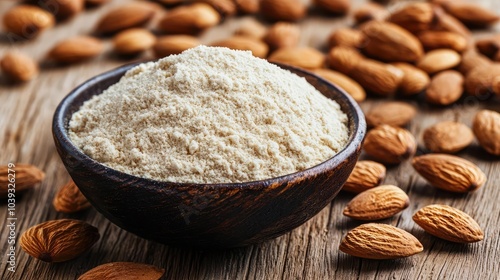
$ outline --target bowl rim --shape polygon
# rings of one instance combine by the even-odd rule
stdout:
[[[353,122],[353,131],[349,133],[348,143],[337,153],[333,156],[309,168],[292,173],[275,177],[259,180],[235,183],[187,183],[157,180],[126,173],[107,166],[83,153],[80,149],[76,147],[70,139],[68,133],[67,125],[72,116],[67,116],[69,109],[81,94],[85,93],[87,89],[100,83],[108,79],[118,76],[122,77],[130,69],[140,64],[148,62],[148,61],[132,63],[123,65],[100,74],[87,80],[72,90],[61,100],[54,113],[52,125],[52,133],[55,142],[58,142],[63,149],[78,161],[84,162],[87,165],[91,165],[100,169],[109,177],[133,179],[136,183],[145,183],[152,186],[170,186],[183,187],[196,186],[200,188],[222,188],[233,189],[250,188],[254,190],[259,190],[278,183],[300,181],[312,175],[323,173],[336,167],[347,159],[359,149],[362,144],[366,131],[366,123],[364,115],[357,102],[347,93],[341,88],[316,74],[300,68],[289,65],[278,63],[272,63],[279,67],[294,73],[301,73],[302,77],[311,76],[323,83],[329,88],[339,93],[340,98],[343,98],[350,112],[342,111],[352,118],[347,120]],[[84,100],[84,102],[98,94],[94,94],[89,98]]]

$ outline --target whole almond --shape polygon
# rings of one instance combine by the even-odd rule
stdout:
[[[413,216],[413,220],[427,232],[430,234],[445,240],[458,243],[471,243],[483,240],[484,236],[483,231],[474,219],[462,211],[447,205],[441,205],[435,204],[426,206],[417,211]]]
[[[0,165],[0,197],[7,197],[8,193],[13,193],[8,189],[14,189],[14,186],[8,184],[15,184],[15,193],[17,194],[30,189],[35,185],[41,182],[45,178],[45,173],[39,169],[35,166],[28,164],[14,164],[14,166],[4,165]]]
[[[260,0],[234,0],[236,4],[238,11],[243,14],[253,14],[258,12],[260,7]]]
[[[366,59],[355,49],[351,47],[339,46],[331,49],[328,54],[327,61],[329,66],[333,69],[343,73],[347,75],[351,72],[355,65]]]
[[[344,27],[346,28],[339,28],[333,31],[330,35],[328,39],[328,44],[330,48],[341,46],[356,48],[362,47],[363,35],[359,30],[350,28]]]
[[[95,244],[100,237],[97,228],[82,221],[67,219],[59,219],[45,222],[34,226],[25,231],[20,238],[20,245],[24,251],[33,257],[46,262],[61,262],[73,259],[79,256]]]
[[[366,221],[371,221],[389,218],[409,207],[409,198],[405,192],[398,187],[393,185],[382,185],[367,190],[360,193],[351,200],[346,206],[343,211],[343,215],[354,219]]]
[[[241,23],[237,30],[235,31],[234,35],[251,37],[260,40],[264,38],[268,32],[267,27],[258,21],[252,18],[249,18]]]
[[[149,49],[155,44],[156,38],[149,30],[141,28],[132,28],[121,32],[114,36],[113,40],[114,50],[116,53],[124,55],[134,55],[140,53]]]
[[[365,59],[360,63],[356,63],[353,68],[346,74],[363,86],[366,90],[381,96],[388,96],[394,94],[398,89],[404,77],[404,72],[394,66],[389,64],[385,64],[375,60]],[[353,61],[349,63],[354,63],[354,59]]]
[[[390,125],[381,125],[371,130],[367,133],[363,147],[366,153],[378,162],[389,164],[397,164],[411,157],[416,151],[416,141],[412,134],[407,130],[402,128],[389,126]]]
[[[153,48],[156,57],[159,58],[174,54],[179,54],[185,50],[195,47],[201,44],[201,43],[196,37],[188,35],[171,35],[167,36],[163,36],[158,38]]]
[[[140,263],[126,262],[113,262],[100,265],[88,271],[79,277],[78,280],[92,280],[96,279],[117,280],[158,280],[162,277],[165,272],[165,270],[152,265],[144,264]]]
[[[500,49],[500,35],[492,35],[494,36],[485,37],[476,41],[476,47],[479,51],[480,52],[486,56],[490,57],[494,57]]]
[[[368,127],[373,127],[385,124],[393,126],[404,126],[408,124],[415,116],[417,112],[416,108],[408,103],[396,101],[389,101],[376,105],[370,109],[366,115],[366,119]]]
[[[300,30],[298,25],[292,23],[284,22],[278,22],[269,28],[269,29],[265,37],[264,36],[264,41],[268,44],[271,49],[288,48],[296,47],[298,45],[300,37]]]
[[[316,69],[312,71],[312,72],[345,90],[354,100],[358,102],[362,102],[366,98],[366,94],[363,88],[358,83],[342,73],[327,69]]]
[[[469,49],[462,54],[462,57],[461,62],[458,68],[458,69],[463,75],[467,75],[471,70],[477,67],[486,66],[492,65],[492,61],[485,56],[481,54],[474,49]]]
[[[476,115],[473,122],[473,130],[476,137],[481,146],[489,153],[495,155],[500,156],[500,113],[494,111],[488,110],[480,110]]]
[[[414,62],[420,59],[423,54],[423,49],[421,44],[416,37],[406,30],[397,25],[387,22],[371,21],[362,25],[361,30],[364,34],[363,43],[363,52],[370,56],[383,61],[408,62]]]
[[[433,31],[430,30],[422,32],[418,35],[418,38],[426,50],[445,49],[451,49],[455,51],[460,53],[464,51],[467,47],[468,43],[466,38],[459,34],[451,32],[445,31]]]
[[[256,39],[243,36],[235,36],[216,42],[212,43],[212,46],[226,47],[231,49],[238,50],[247,50],[251,51],[254,56],[264,58],[268,55],[269,48],[266,44],[261,41]]]
[[[456,51],[449,49],[437,49],[429,52],[424,55],[421,60],[417,63],[417,67],[421,69],[430,74],[432,74],[449,69],[456,67],[461,62],[461,57]]]
[[[323,10],[336,14],[346,14],[349,10],[351,6],[351,0],[314,0],[314,4]]]
[[[389,13],[387,9],[383,6],[377,3],[373,2],[368,2],[364,3],[354,11],[353,15],[355,20],[358,24],[369,21],[374,20],[379,21],[383,21],[388,17]]]
[[[98,39],[93,37],[85,36],[78,36],[59,42],[53,47],[48,54],[48,57],[57,62],[62,63],[75,63],[90,59],[97,56],[101,54],[104,48],[103,43]]]
[[[61,19],[66,19],[75,15],[83,11],[85,4],[85,0],[50,0],[50,3],[52,6],[57,8],[53,9],[55,16]]]
[[[159,24],[159,29],[165,33],[174,34],[196,34],[208,28],[215,26],[220,22],[221,18],[219,14],[211,5],[204,3],[195,3],[190,5],[177,7],[169,11],[161,20]]]
[[[500,75],[500,63],[490,63],[492,64],[481,66],[475,67],[469,72],[465,78],[465,91],[470,95],[480,97],[484,99],[488,97],[493,91],[493,85]]]
[[[306,15],[307,9],[303,1],[297,0],[260,0],[260,11],[262,15],[266,18],[270,20],[279,21],[296,21],[302,18]]]
[[[464,24],[454,17],[445,12],[440,8],[435,8],[435,14],[436,16],[435,23],[432,27],[432,30],[439,31],[446,31],[456,33],[460,35],[469,40],[471,37],[470,31]]]
[[[425,100],[431,104],[442,105],[448,105],[453,103],[459,99],[462,95],[463,91],[464,78],[460,73],[454,70],[447,70],[437,74],[433,77],[429,86],[426,91],[425,96]]]
[[[298,67],[306,69],[311,69],[320,68],[324,65],[325,59],[324,54],[317,50],[313,48],[309,47],[302,47],[298,48],[285,48],[279,49],[271,54],[268,59],[271,62],[275,62],[287,64]]]
[[[25,82],[31,80],[38,75],[39,71],[38,64],[30,57],[24,54],[17,51],[11,51],[4,55],[0,62],[0,68],[5,75],[13,82]]]
[[[88,208],[91,206],[85,196],[81,193],[79,189],[71,179],[69,182],[61,187],[55,196],[52,203],[56,211],[64,213],[74,213]]]
[[[415,3],[410,3],[395,11],[391,14],[388,20],[400,26],[413,33],[417,33],[423,31],[428,30],[430,26],[433,22],[435,15],[433,9],[432,3],[414,2]]]
[[[111,1],[109,0],[85,0],[85,5],[93,7],[102,5],[107,3]]]
[[[459,157],[443,154],[428,154],[413,158],[412,164],[416,171],[432,185],[438,188],[452,192],[463,193],[476,190],[486,183],[486,176],[474,163]]]
[[[113,33],[134,27],[138,27],[144,25],[150,21],[153,16],[155,12],[153,6],[148,3],[138,2],[133,2],[124,4],[110,11],[103,16],[99,21],[96,27],[96,32],[106,34]]]
[[[425,90],[430,83],[430,79],[428,74],[422,70],[410,64],[406,63],[393,63],[393,65],[399,69],[403,72],[403,78],[398,88],[398,92],[405,96],[415,95]]]
[[[234,15],[237,11],[237,7],[235,2],[232,0],[196,0],[193,2],[201,2],[206,3],[210,5],[221,14],[221,16],[225,17]]]
[[[55,17],[50,13],[38,7],[29,5],[17,5],[6,12],[3,18],[3,22],[6,31],[10,32],[25,39],[30,39],[36,37],[41,32],[55,25]]]
[[[465,24],[475,27],[486,27],[498,21],[500,17],[489,10],[482,7],[476,4],[457,1],[450,1],[441,6],[450,14]]]
[[[339,249],[343,252],[356,257],[371,259],[393,259],[407,257],[422,252],[423,248],[422,244],[412,235],[406,231],[387,224],[367,223],[359,226],[348,232],[341,242]]]
[[[435,124],[432,126],[425,129],[423,135],[423,140],[426,148],[436,153],[455,153],[465,148],[471,144],[474,139],[474,136],[471,129],[464,124],[452,121],[444,121]]]
[[[372,161],[366,160],[362,160],[357,162],[352,172],[346,182],[342,188],[342,190],[348,191],[350,192],[359,193],[377,186],[384,180],[386,174],[386,170],[385,166],[379,163]]]

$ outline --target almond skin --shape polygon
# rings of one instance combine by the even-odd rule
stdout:
[[[393,126],[404,126],[408,124],[415,116],[417,112],[416,108],[408,103],[395,101],[388,101],[383,103],[376,105],[366,114],[366,119],[368,127],[373,127],[385,124]]]
[[[6,31],[10,32],[25,39],[30,39],[35,37],[45,30],[55,25],[55,19],[52,14],[38,7],[29,5],[17,5],[5,13],[3,19],[3,23]]]
[[[41,182],[45,177],[45,173],[39,169],[35,166],[28,164],[23,164],[19,163],[12,167],[10,169],[8,165],[0,165],[0,197],[7,197],[9,184],[9,180],[15,179],[15,192],[18,193],[31,189],[35,185]]]
[[[484,98],[489,96],[493,91],[493,85],[500,75],[500,63],[494,63],[486,65],[479,66],[472,69],[467,75],[465,79],[465,91],[470,95],[479,97]]]
[[[346,91],[353,99],[359,103],[366,99],[366,94],[363,88],[358,83],[342,73],[327,69],[316,69],[312,71],[312,72],[330,82],[338,86]]]
[[[353,15],[355,20],[358,24],[373,20],[379,21],[383,21],[388,17],[389,13],[385,7],[377,3],[373,2],[367,2],[365,3],[364,3],[358,8],[354,11]]]
[[[195,47],[201,44],[201,43],[196,37],[188,35],[171,35],[167,36],[163,36],[158,38],[153,48],[156,57],[159,58],[165,57],[169,55],[175,54],[179,54],[185,50]]]
[[[221,21],[221,17],[217,11],[212,6],[205,3],[195,3],[190,5],[177,7],[169,11],[161,20],[159,24],[159,29],[165,33],[174,34],[196,34],[200,32],[216,25]]]
[[[58,18],[62,19],[66,19],[76,15],[82,11],[83,11],[85,4],[85,0],[53,0],[49,1],[46,1],[50,3],[53,7],[57,7],[57,9],[53,9],[55,12],[55,16]]]
[[[406,5],[400,9],[393,12],[389,18],[389,21],[398,25],[413,33],[417,33],[423,31],[428,30],[434,19],[435,15],[433,9],[432,4],[428,3],[417,2],[415,3],[410,3]]]
[[[296,21],[303,18],[306,14],[307,8],[303,2],[299,0],[260,0],[260,11],[262,15],[266,18],[270,20],[277,21]]]
[[[206,3],[210,5],[216,10],[220,13],[221,16],[225,17],[235,15],[237,11],[236,3],[232,0],[195,0],[195,2],[201,2]]]
[[[462,96],[463,90],[464,78],[459,72],[452,70],[447,70],[437,74],[433,77],[425,95],[425,100],[429,103],[439,105],[449,105],[455,102]]]
[[[358,30],[350,28],[339,28],[331,33],[328,39],[328,44],[330,48],[341,46],[349,47],[354,48],[358,48],[362,46],[363,34]]]
[[[74,213],[90,208],[90,204],[86,198],[80,191],[74,182],[71,179],[69,182],[61,187],[54,198],[52,203],[56,211],[64,213]]]
[[[109,0],[85,0],[85,5],[87,6],[94,7],[102,5],[107,3],[111,1]]]
[[[430,79],[428,74],[422,70],[410,64],[406,63],[393,63],[393,65],[399,69],[403,72],[403,78],[398,88],[398,92],[404,96],[410,96],[418,94],[425,90],[428,86],[430,82]]]
[[[453,68],[457,66],[461,62],[461,57],[458,53],[453,50],[449,49],[437,49],[429,52],[424,55],[421,60],[417,63],[417,67],[423,70],[429,74],[434,74],[438,72]]]
[[[460,53],[464,51],[467,47],[468,43],[466,38],[459,34],[451,32],[443,31],[432,31],[428,30],[428,31],[421,32],[418,36],[418,38],[426,50],[445,49],[451,49],[455,51]]]
[[[386,174],[386,170],[385,166],[379,163],[372,161],[366,160],[362,160],[357,162],[352,172],[343,187],[342,190],[355,193],[359,193],[377,186],[384,180]]]
[[[260,8],[260,0],[234,0],[236,4],[238,11],[239,12],[243,14],[253,14],[258,12]]]
[[[371,259],[393,259],[407,257],[422,252],[423,248],[422,244],[411,234],[403,230],[387,224],[368,223],[359,226],[348,232],[341,242],[339,249],[343,252],[356,257]]]
[[[392,62],[414,62],[420,59],[423,54],[423,49],[421,44],[416,37],[406,30],[397,25],[391,23],[385,22],[372,21],[362,25],[361,30],[364,34],[363,45],[363,52],[369,56],[380,60]]]
[[[39,67],[37,63],[30,57],[22,53],[15,51],[6,53],[0,62],[0,67],[2,71],[11,81],[16,82],[26,82],[33,79],[38,75],[39,71]]]
[[[164,274],[165,270],[152,265],[144,264],[140,263],[126,262],[113,262],[100,265],[88,271],[79,277],[78,280],[92,280],[96,279],[117,280],[125,279],[144,280],[159,280]]]
[[[60,63],[77,63],[97,56],[101,54],[104,50],[104,46],[102,42],[98,39],[93,37],[85,36],[78,36],[59,42],[53,47],[48,54],[48,57],[53,60]]]
[[[278,22],[269,28],[269,29],[265,37],[264,36],[264,41],[268,44],[271,49],[288,48],[296,47],[298,45],[300,37],[300,30],[298,25],[292,23],[284,22]]]
[[[477,190],[479,188],[486,182],[486,175],[475,164],[467,160],[455,156],[443,154],[428,154],[422,156],[414,157],[412,164],[415,170],[432,185],[438,188],[448,191],[459,193],[464,193]]]
[[[397,186],[389,185],[381,185],[362,192],[353,198],[346,206],[343,211],[343,215],[354,219],[366,221],[371,221],[389,218],[406,209],[409,205],[409,198],[406,193]]]
[[[371,130],[367,133],[363,147],[366,153],[377,161],[386,164],[397,164],[411,157],[416,151],[416,141],[412,134],[407,130],[402,128],[389,126],[390,125],[381,125]]]
[[[323,67],[325,60],[325,56],[319,51],[313,48],[309,47],[301,47],[299,48],[283,48],[276,51],[271,54],[268,59],[271,62],[275,62],[287,64],[298,67],[308,69],[314,69]]]
[[[445,240],[458,243],[471,243],[483,240],[484,234],[482,230],[475,220],[467,214],[462,211],[447,205],[436,205],[429,205],[422,208],[413,215],[413,220],[428,233]]]
[[[267,56],[269,49],[267,45],[261,41],[251,38],[243,36],[234,36],[224,40],[213,43],[212,46],[226,47],[231,49],[238,50],[250,50],[254,56],[264,58]]]
[[[385,64],[374,60],[366,59],[359,63],[355,63],[353,68],[346,74],[363,86],[366,90],[381,96],[389,96],[396,93],[404,77],[404,72],[394,66],[389,64]]]
[[[488,66],[492,64],[492,61],[485,56],[479,53],[474,49],[469,49],[462,54],[462,57],[461,62],[458,68],[459,72],[461,72],[464,76],[466,75],[472,70],[477,67],[484,67]]]
[[[490,57],[494,57],[496,53],[500,50],[500,35],[493,35],[495,36],[491,36],[480,39],[476,41],[476,47],[479,51],[480,52],[486,56]]]
[[[98,33],[107,34],[113,33],[134,27],[139,27],[144,25],[150,21],[155,12],[153,6],[148,3],[136,2],[132,2],[120,6],[110,11],[103,16],[98,23],[96,27],[96,30]]]
[[[481,146],[489,153],[500,157],[500,113],[488,110],[480,110],[476,115],[473,122],[473,130],[476,137]]]
[[[134,55],[140,53],[149,49],[155,44],[156,38],[151,32],[146,29],[140,28],[132,28],[121,32],[114,36],[113,41],[114,51],[122,55]]]
[[[349,0],[314,0],[314,4],[320,8],[331,13],[336,14],[346,14],[349,10],[351,6],[351,1]]]
[[[23,250],[33,257],[46,262],[61,262],[73,259],[81,255],[96,243],[100,236],[96,228],[82,221],[67,219],[59,219],[45,222],[34,226],[25,231],[20,238],[20,244]]]
[[[365,58],[355,49],[351,47],[342,46],[338,46],[333,48],[329,51],[327,60],[328,64],[331,68],[340,72],[344,74],[349,75],[349,74],[357,64],[365,60]]]
[[[474,139],[474,136],[471,129],[464,124],[452,121],[442,121],[424,130],[423,138],[426,148],[436,153],[455,153],[465,148],[471,144]]]
[[[480,6],[476,4],[456,1],[449,1],[441,6],[450,14],[465,24],[470,26],[477,27],[486,27],[496,22],[500,19],[499,16]]]
[[[264,38],[268,32],[267,27],[258,21],[252,18],[249,19],[242,22],[242,23],[235,32],[234,35],[250,37],[260,40]]]
[[[435,8],[435,12],[436,16],[435,23],[432,27],[432,30],[439,31],[446,31],[456,33],[464,37],[469,40],[471,36],[470,30],[462,23],[459,20],[445,12],[440,8]]]

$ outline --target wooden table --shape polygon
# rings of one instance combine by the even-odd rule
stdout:
[[[131,61],[121,60],[107,52],[97,59],[73,66],[57,67],[44,64],[41,75],[33,81],[20,85],[9,85],[3,79],[0,86],[0,164],[19,162],[34,164],[46,172],[46,178],[41,185],[16,200],[17,236],[33,225],[49,220],[64,218],[82,219],[99,228],[102,237],[92,249],[77,259],[59,264],[47,264],[30,257],[17,246],[16,252],[16,273],[7,272],[7,206],[3,201],[0,208],[2,223],[0,230],[1,265],[0,269],[1,279],[73,279],[99,264],[116,261],[128,261],[148,263],[165,269],[165,279],[483,279],[498,279],[500,274],[500,159],[487,154],[475,143],[458,155],[478,164],[488,177],[486,185],[474,193],[459,195],[437,190],[429,185],[415,173],[409,162],[389,168],[385,183],[397,185],[407,192],[411,200],[410,206],[399,215],[381,222],[397,226],[414,234],[425,247],[423,252],[410,258],[388,261],[362,260],[339,252],[338,247],[343,235],[360,223],[342,216],[342,208],[354,196],[343,192],[327,207],[311,220],[288,234],[263,244],[225,251],[199,251],[188,249],[173,248],[139,238],[115,226],[93,209],[72,215],[57,213],[50,203],[59,187],[68,181],[69,177],[56,152],[51,133],[52,115],[59,102],[71,89],[93,76]],[[485,239],[479,243],[467,245],[452,244],[428,235],[412,221],[411,216],[417,209],[432,203],[448,204],[463,210],[473,216],[485,231]],[[0,54],[11,48],[18,48],[42,61],[45,54],[54,43],[71,35],[89,33],[101,14],[124,1],[117,0],[103,8],[87,11],[72,20],[58,25],[33,41],[13,44],[3,35],[0,41]],[[447,108],[435,108],[414,100],[408,100],[420,108],[418,115],[408,127],[417,138],[422,148],[422,130],[441,120],[455,120],[470,125],[473,116],[481,107],[500,111],[500,100],[484,102],[471,97]],[[301,45],[324,46],[325,40],[332,28],[351,23],[349,19],[315,16],[301,22],[302,32]],[[202,41],[206,43],[227,37],[243,18],[229,20],[202,35]],[[485,0],[478,2],[500,14],[500,1]],[[372,99],[361,104],[364,110],[384,100]],[[0,15],[15,2],[0,1]],[[356,7],[365,0],[352,1]],[[146,59],[147,55],[137,59]]]

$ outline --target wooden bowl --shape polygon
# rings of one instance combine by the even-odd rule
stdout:
[[[82,153],[70,140],[67,133],[68,123],[72,115],[87,100],[119,81],[123,74],[135,65],[127,65],[90,79],[78,87],[62,100],[55,113],[53,121],[53,136],[57,150],[66,168],[76,184],[96,209],[112,222],[120,227],[141,237],[170,245],[209,248],[222,248],[243,246],[264,241],[281,235],[299,226],[318,213],[333,200],[350,174],[359,156],[366,129],[364,117],[356,102],[342,90],[326,81],[310,73],[284,65],[279,66],[305,78],[323,94],[339,103],[342,109],[348,116],[349,142],[343,150],[333,157],[320,164],[303,171],[275,178],[252,182],[225,184],[194,184],[156,181],[123,173],[105,166]]]

